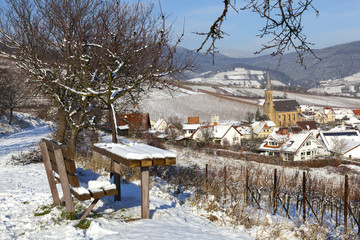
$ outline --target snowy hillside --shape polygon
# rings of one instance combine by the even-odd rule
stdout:
[[[264,76],[266,76],[266,72],[257,70],[251,70],[243,68],[236,68],[232,71],[221,71],[213,75],[210,71],[199,75],[199,77],[187,80],[188,81],[194,83],[208,84],[231,85],[242,87],[250,87],[259,88],[264,81]],[[283,86],[286,85],[280,82],[274,79],[272,82],[273,85],[278,85]]]
[[[313,88],[309,89],[310,92],[321,93],[326,93],[338,95],[351,96],[360,96],[360,90],[359,92],[360,82],[360,72],[350,76],[338,79],[333,79],[335,80],[330,79],[328,80],[320,81],[320,86]]]
[[[248,111],[253,112],[257,111],[257,106],[240,103],[231,101],[206,94],[198,92],[194,86],[194,91],[190,91],[182,89],[178,89],[175,91],[170,92],[160,91],[154,91],[145,99],[140,103],[139,107],[141,111],[149,113],[151,119],[155,121],[161,118],[167,119],[172,116],[177,116],[185,122],[189,116],[199,116],[201,122],[209,122],[212,114],[220,115],[220,121],[225,122],[230,122],[239,121],[243,119]]]

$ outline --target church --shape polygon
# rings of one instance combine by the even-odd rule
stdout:
[[[296,100],[284,100],[280,99],[275,101],[273,99],[273,92],[270,80],[269,72],[267,78],[265,89],[265,101],[263,105],[264,112],[269,118],[271,120],[279,127],[289,127],[296,126],[296,123],[303,120],[301,116],[301,110],[300,106]]]

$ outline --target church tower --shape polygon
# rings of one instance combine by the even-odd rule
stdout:
[[[274,106],[273,99],[273,93],[270,80],[269,71],[267,74],[267,77],[265,89],[265,101],[263,106],[264,112],[269,118],[271,120],[275,122],[276,121],[275,116]]]

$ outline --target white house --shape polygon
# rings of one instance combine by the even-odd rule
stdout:
[[[327,149],[335,155],[338,155],[349,158],[360,158],[360,152],[358,147],[360,144],[360,135],[359,131],[355,130],[346,130],[335,129],[328,131],[320,131],[319,139],[320,139]]]
[[[230,145],[241,144],[241,134],[233,125],[227,124],[216,124],[218,125],[203,126],[199,127],[194,133],[191,137],[195,140],[203,141],[206,138],[208,138],[215,143],[220,143],[218,144],[224,145],[228,144]]]
[[[333,108],[335,116],[334,114],[336,120],[342,120],[344,118],[350,118],[355,117],[355,116],[354,112],[350,109],[346,108],[335,108],[334,110]]]
[[[353,142],[353,146],[349,146],[349,149],[347,150],[343,153],[343,157],[351,159],[354,158],[359,159],[360,157],[360,145],[359,141],[358,143]]]
[[[161,131],[162,132],[167,128],[168,124],[164,119],[160,119],[154,124],[153,129],[153,130],[157,131]]]
[[[200,124],[190,124],[186,123],[184,124],[183,125],[184,137],[189,138],[187,137],[191,137],[200,126]]]
[[[315,138],[313,134],[309,132],[303,133],[293,134],[295,133],[280,134],[274,132],[267,137],[258,149],[266,155],[271,156],[281,156],[283,160],[292,161],[309,160],[317,158],[324,156],[328,154],[325,147],[319,140]]]

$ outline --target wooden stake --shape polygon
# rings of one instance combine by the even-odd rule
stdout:
[[[245,191],[245,195],[246,205],[249,205],[249,199],[248,194],[249,188],[249,184],[248,180],[249,180],[248,172],[248,168],[246,168],[245,181],[245,183],[246,187],[245,185],[246,190]]]
[[[206,177],[205,181],[206,195],[206,201],[208,198],[208,164],[206,164],[205,179]]]
[[[302,188],[303,196],[302,202],[303,208],[303,222],[307,221],[306,220],[306,176],[304,171],[303,174],[303,184]]]
[[[347,216],[348,210],[349,194],[349,190],[348,179],[348,175],[345,175],[345,181],[344,198],[344,232],[346,235],[347,231]]]
[[[277,211],[277,169],[274,169],[274,180],[273,195],[273,214],[275,215]]]
[[[227,198],[226,194],[226,190],[227,184],[226,186],[227,177],[226,166],[224,166],[224,203],[226,203],[226,196]]]

